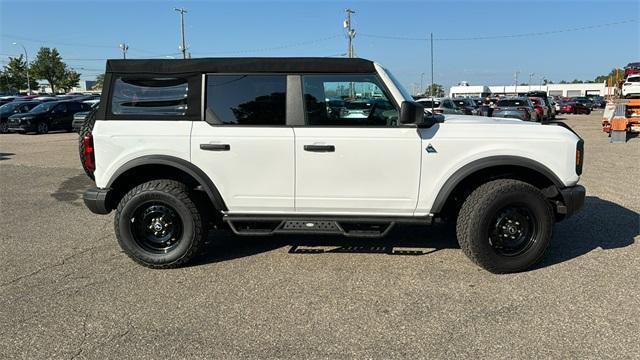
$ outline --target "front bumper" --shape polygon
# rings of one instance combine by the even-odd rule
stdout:
[[[33,124],[22,124],[8,123],[8,130],[11,132],[29,132],[36,131],[36,126]]]
[[[90,211],[96,214],[108,214],[112,210],[109,204],[109,198],[111,189],[92,188],[85,191],[83,195],[83,199],[85,204]]]
[[[576,186],[564,188],[559,190],[561,196],[563,200],[563,204],[558,204],[557,209],[559,214],[564,215],[564,218],[567,218],[579,211],[584,205],[586,194],[586,189],[580,185],[576,185]]]

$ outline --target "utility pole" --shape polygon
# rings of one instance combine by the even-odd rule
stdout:
[[[516,97],[518,94],[517,90],[518,80],[518,76],[520,72],[521,71],[518,71],[514,72],[514,84],[515,82],[514,90]]]
[[[423,72],[421,73],[420,82],[420,87],[419,91],[423,93],[425,89],[423,87],[423,81],[425,73]]]
[[[24,46],[24,45],[14,42],[11,44],[18,46],[18,45],[22,47],[25,55],[26,67],[25,66],[27,80],[28,90],[28,95],[31,95],[31,91],[29,73],[29,67],[28,54],[26,49]]]
[[[356,14],[354,13],[356,12],[349,8],[345,10],[347,17],[343,25],[346,30],[347,28],[348,46],[348,57],[351,58],[353,57],[353,40],[356,34],[356,30],[352,28],[352,22],[351,18],[352,14]]]
[[[430,94],[433,99],[434,83],[434,63],[433,58],[434,60],[433,47],[433,33],[430,33],[430,48],[431,68],[431,81]],[[433,109],[433,100],[432,102],[432,111]]]
[[[119,47],[122,51],[123,55],[123,59],[126,59],[126,54],[129,48],[128,44],[124,43],[119,44]]]
[[[183,55],[183,59],[187,59],[187,50],[185,42],[185,37],[184,18],[184,14],[187,13],[187,10],[183,8],[174,8],[174,10],[180,13],[181,23],[181,44],[179,47]]]

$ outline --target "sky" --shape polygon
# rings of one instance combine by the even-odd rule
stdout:
[[[31,61],[40,46],[56,47],[68,65],[82,74],[82,79],[91,80],[105,69],[105,59],[123,57],[118,45],[123,42],[129,45],[128,58],[180,58],[180,18],[174,7],[186,8],[185,22],[186,42],[192,57],[249,56],[344,56],[347,51],[347,41],[343,27],[346,7],[355,10],[353,17],[355,55],[379,62],[392,71],[410,91],[421,82],[426,86],[430,80],[430,57],[428,37],[434,33],[434,81],[447,87],[465,80],[472,85],[514,84],[514,72],[519,72],[518,82],[531,82],[537,84],[544,78],[554,81],[580,79],[589,80],[632,62],[640,61],[640,1],[453,1],[259,1],[119,1],[62,1],[0,0],[0,66],[6,64],[9,56],[17,56],[23,50],[12,42],[24,45]]]

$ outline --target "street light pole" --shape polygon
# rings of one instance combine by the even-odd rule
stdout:
[[[174,10],[180,13],[181,21],[181,45],[179,48],[181,51],[183,55],[183,59],[187,59],[187,50],[185,42],[184,18],[184,14],[187,13],[187,10],[183,8],[174,8]]]
[[[514,74],[514,80],[515,84],[514,89],[515,95],[518,96],[517,88],[518,82],[518,76],[520,72],[521,71],[516,71]]]
[[[419,91],[422,92],[424,92],[423,83],[423,81],[425,73],[423,71],[421,74],[420,83],[420,87]]]
[[[536,73],[530,73],[529,76],[529,81],[528,85],[529,87],[529,91],[531,91],[531,89],[532,79],[535,74]]]
[[[26,49],[24,46],[24,45],[14,42],[11,44],[16,45],[20,45],[23,49],[25,55],[26,67],[26,73],[28,89],[28,95],[31,95],[30,79],[29,74],[29,67],[28,54]]]

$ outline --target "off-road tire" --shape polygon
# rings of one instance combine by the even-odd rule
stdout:
[[[119,244],[123,250],[131,259],[144,266],[157,269],[174,268],[185,265],[198,255],[207,237],[207,229],[200,211],[192,199],[189,190],[185,184],[174,180],[163,180],[150,181],[137,186],[126,193],[117,206],[114,222],[115,233]],[[139,209],[147,204],[157,202],[165,204],[173,208],[182,222],[182,232],[176,243],[176,247],[165,253],[161,253],[149,251],[143,247],[135,236],[133,228],[134,216]]]
[[[467,257],[481,267],[493,273],[507,273],[523,271],[540,261],[547,249],[552,235],[553,217],[552,209],[548,201],[539,189],[527,183],[511,179],[498,179],[486,183],[480,186],[469,195],[464,202],[459,213],[456,226],[456,233],[460,247]],[[509,206],[526,207],[531,212],[536,231],[529,246],[523,253],[511,256],[503,255],[491,245],[489,232],[499,211]]]
[[[93,172],[89,170],[85,167],[84,154],[84,147],[83,138],[86,134],[91,135],[96,119],[96,113],[97,109],[93,109],[87,116],[84,122],[79,131],[79,151],[80,161],[86,174],[91,180],[95,180]]]

